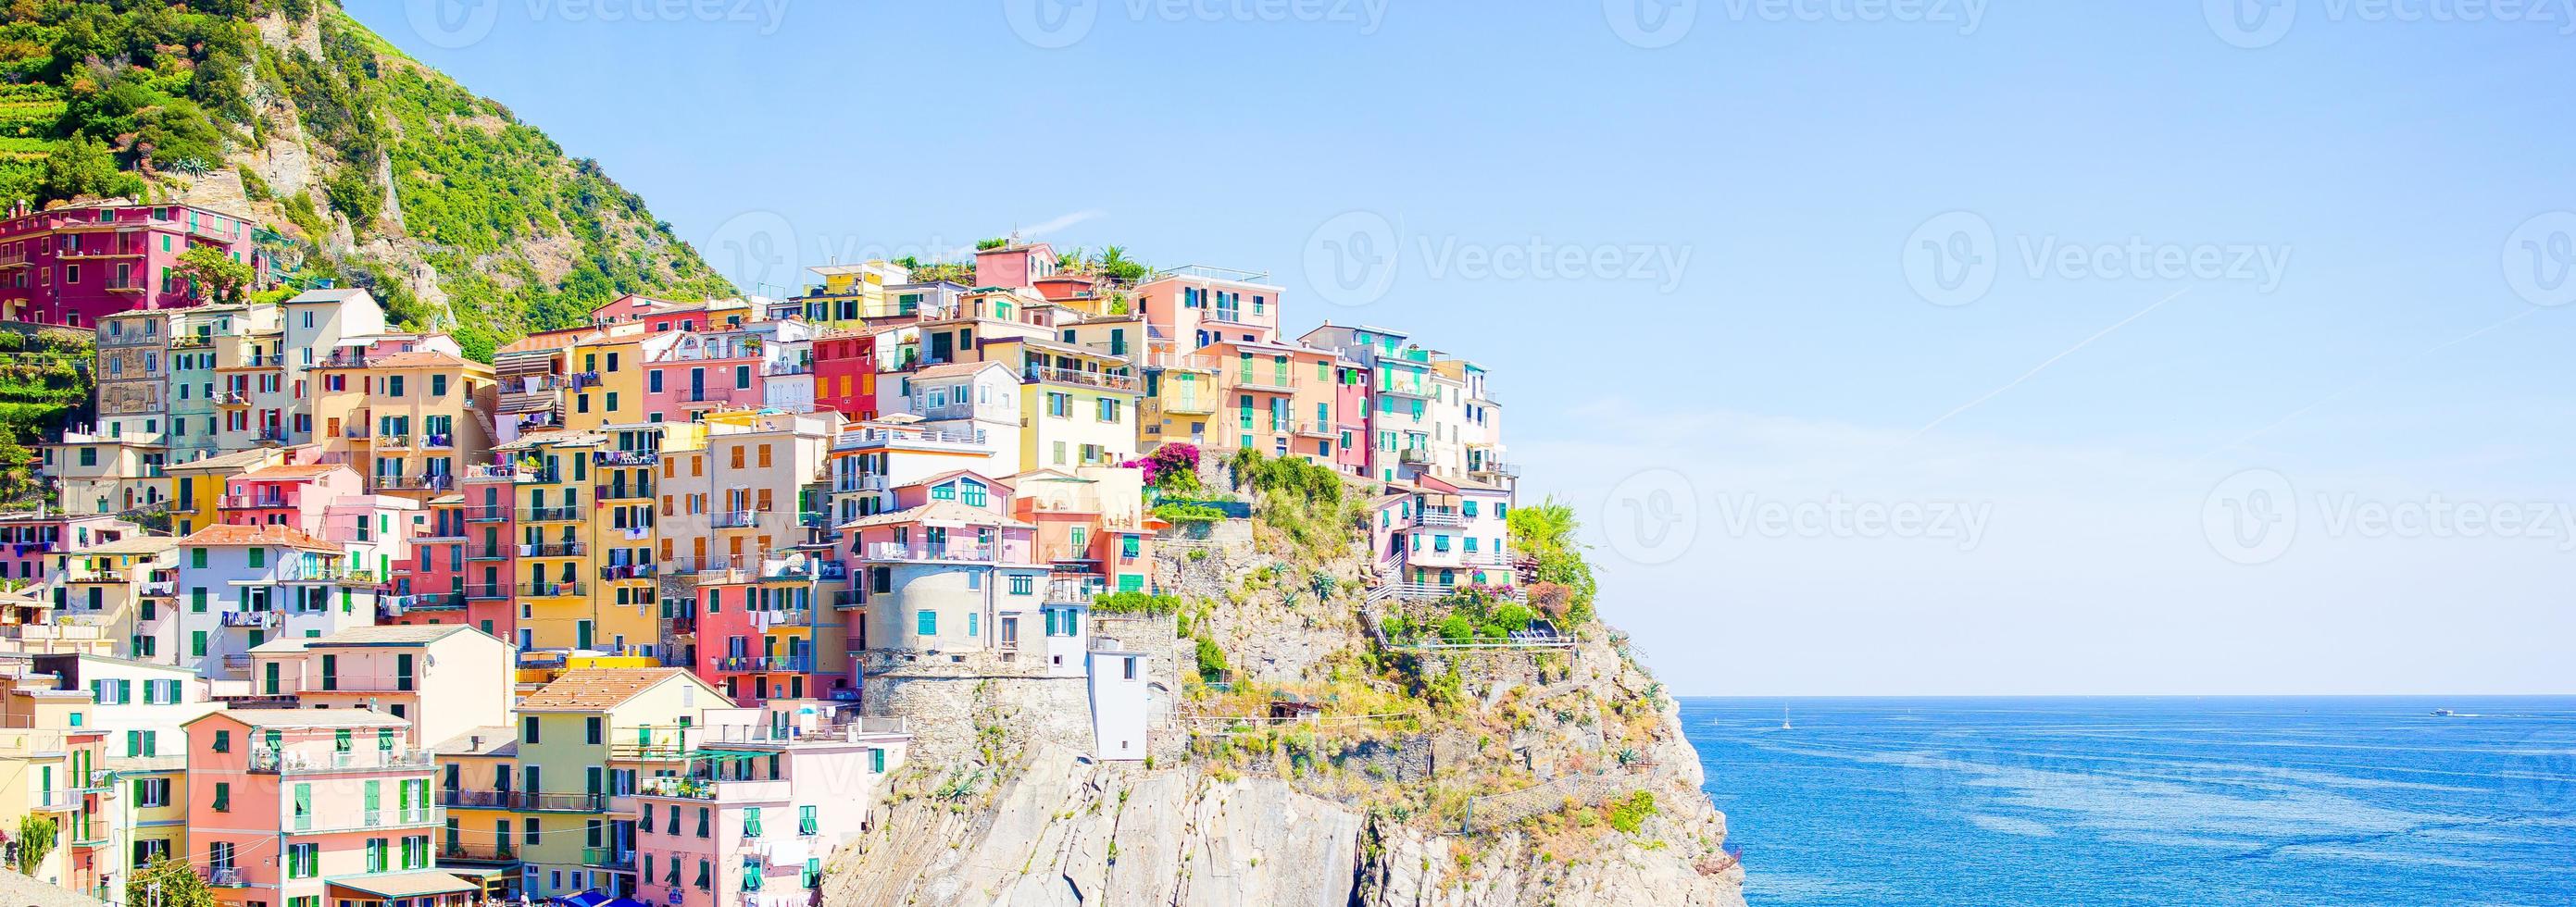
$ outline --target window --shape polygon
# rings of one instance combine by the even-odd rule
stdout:
[[[936,635],[937,620],[935,611],[925,609],[916,613],[916,635],[927,636]]]
[[[1027,575],[1015,575],[1010,578],[1010,592],[1014,595],[1028,595],[1033,594],[1034,578]]]
[[[762,836],[761,811],[759,807],[746,807],[743,812],[743,820],[744,836],[748,838],[756,838]]]
[[[541,742],[539,720],[534,716],[522,716],[522,743],[536,744]]]
[[[312,843],[288,845],[288,877],[295,879],[313,878],[318,876],[318,844]]]
[[[603,743],[604,730],[603,719],[597,716],[585,717],[586,743],[590,745],[598,745]]]
[[[215,812],[229,812],[230,801],[229,794],[229,782],[216,782],[213,787],[210,809]]]

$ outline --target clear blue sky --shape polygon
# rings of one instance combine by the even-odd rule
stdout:
[[[1494,368],[1527,498],[1556,494],[1580,506],[1599,549],[1603,609],[1674,689],[1687,694],[2575,692],[2570,410],[2576,401],[2569,241],[2576,191],[2566,99],[2576,48],[2561,22],[2396,20],[2324,0],[2279,0],[2240,19],[2215,3],[2055,4],[1947,2],[1936,22],[1862,3],[1198,2],[718,3],[719,21],[637,21],[634,1],[498,0],[348,0],[356,17],[604,166],[731,274],[787,284],[787,246],[799,262],[968,245],[1021,224],[1061,247],[1117,244],[1152,264],[1217,263],[1272,272],[1299,328],[1328,318],[1393,326]],[[1386,280],[1335,295],[1309,252],[1343,250],[1356,222]],[[1576,273],[1497,270],[1532,246]]]

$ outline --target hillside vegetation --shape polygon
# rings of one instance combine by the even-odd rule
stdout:
[[[325,279],[372,289],[403,325],[452,330],[476,357],[529,331],[579,324],[590,307],[628,291],[686,298],[731,295],[736,291],[592,160],[577,159],[506,109],[407,57],[326,0],[12,0],[0,33],[0,198],[44,203],[84,196],[125,196],[204,203],[250,213],[271,229],[264,237],[285,281],[304,286]]]

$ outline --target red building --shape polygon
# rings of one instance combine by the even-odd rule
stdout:
[[[144,205],[112,200],[64,205],[38,213],[19,206],[0,226],[0,319],[93,328],[101,317],[134,310],[192,307],[206,301],[178,267],[179,255],[197,246],[215,246],[254,270],[254,284],[266,280],[267,263],[252,237],[253,227],[240,216],[188,205]]]
[[[414,625],[466,624],[505,641],[513,638],[516,620],[508,599],[466,597],[468,544],[477,534],[470,531],[463,494],[449,494],[429,501],[420,517],[427,524],[413,541],[415,560],[407,570],[397,570],[393,577],[396,597],[385,607],[387,623]]]
[[[874,334],[833,329],[818,335],[812,342],[815,387],[814,396],[816,409],[831,409],[854,421],[872,420],[878,416],[876,397],[877,366]]]

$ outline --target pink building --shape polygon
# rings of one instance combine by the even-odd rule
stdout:
[[[876,802],[885,777],[902,764],[910,739],[897,719],[856,719],[837,725],[816,714],[794,716],[773,710],[773,720],[753,727],[708,727],[693,751],[685,774],[644,779],[636,798],[637,900],[669,907],[801,907],[820,902],[822,870],[839,844],[870,829],[876,820]]]
[[[27,513],[0,514],[0,579],[41,581],[47,574],[48,554],[84,548],[100,542],[113,541],[142,534],[134,524],[106,515],[78,515]]]
[[[1371,438],[1368,422],[1368,371],[1364,366],[1346,359],[1337,359],[1334,366],[1337,379],[1333,410],[1337,441],[1332,466],[1342,473],[1364,477],[1368,475]]]
[[[329,507],[341,498],[365,494],[359,474],[340,464],[309,463],[270,466],[237,475],[228,480],[218,507],[223,523],[231,525],[288,525],[310,534],[320,534]]]
[[[1039,280],[1055,275],[1057,256],[1049,244],[1043,242],[1024,244],[1014,242],[996,248],[980,250],[976,253],[975,278],[977,287],[1029,288]]]
[[[446,818],[429,791],[435,761],[414,739],[410,722],[380,711],[353,709],[234,709],[207,714],[186,723],[189,857],[226,904],[289,907],[383,907],[398,901],[413,907],[465,907],[481,886],[436,870],[431,840]]]
[[[1281,287],[1254,282],[1265,275],[1194,266],[1156,275],[1136,289],[1134,296],[1158,337],[1170,338],[1184,354],[1219,341],[1277,342]]]
[[[761,336],[750,332],[729,331],[713,333],[684,332],[667,346],[652,354],[646,364],[646,413],[661,413],[666,421],[688,421],[689,414],[721,409],[758,409],[764,405]]]
[[[143,205],[110,200],[67,205],[36,213],[21,207],[0,224],[0,320],[26,321],[92,328],[101,317],[134,310],[190,307],[207,301],[178,269],[179,255],[199,245],[225,249],[234,260],[251,265],[259,278],[265,278],[267,262],[252,238],[252,227],[240,216],[187,205]]]

